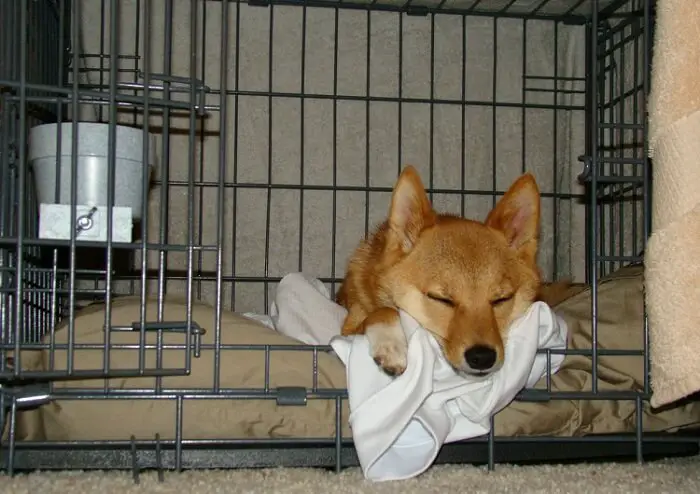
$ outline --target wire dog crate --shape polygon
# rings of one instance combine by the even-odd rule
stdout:
[[[343,434],[345,389],[327,384],[319,370],[329,348],[253,341],[227,343],[226,325],[231,313],[268,314],[278,281],[289,272],[304,271],[335,291],[351,249],[386,212],[392,185],[404,162],[419,167],[436,208],[482,219],[517,174],[532,170],[543,192],[541,267],[548,280],[568,277],[591,284],[592,345],[576,354],[592,362],[592,385],[579,391],[523,390],[517,400],[532,403],[623,401],[631,403],[631,431],[607,434],[488,436],[445,446],[436,461],[482,463],[632,458],[698,453],[696,432],[647,432],[642,411],[650,396],[647,328],[640,323],[641,349],[612,352],[598,346],[598,279],[641,261],[650,226],[650,164],[646,156],[645,96],[648,92],[654,5],[646,0],[400,0],[344,1],[82,0],[4,0],[0,6],[0,181],[4,193],[0,201],[0,394],[3,468],[7,471],[78,468],[169,469],[260,466],[315,466],[339,469],[358,464],[351,440]],[[602,358],[631,358],[644,372],[643,386],[623,391],[597,389],[596,373]],[[233,433],[195,435],[186,429],[209,420],[242,421],[260,404],[276,418],[262,433],[252,418]],[[272,366],[290,353],[305,355],[310,384],[271,378]],[[244,374],[243,352],[255,352],[262,379],[257,385],[228,385],[226,366]],[[326,436],[315,437],[302,414],[316,404],[332,418]],[[85,170],[103,170],[100,192],[91,191]],[[169,296],[179,296],[180,319],[169,317]],[[94,333],[81,333],[83,314],[99,327]],[[121,316],[123,300],[135,300],[133,314]],[[89,413],[81,419],[69,415],[77,404]],[[62,169],[48,176],[42,158]],[[187,381],[207,367],[206,381]],[[123,428],[124,417],[143,423]]]

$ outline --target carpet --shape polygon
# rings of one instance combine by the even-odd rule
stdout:
[[[339,474],[320,470],[284,468],[261,470],[193,471],[180,473],[166,472],[161,483],[156,472],[142,472],[139,477],[139,484],[135,484],[131,472],[79,472],[33,473],[0,478],[0,492],[23,494],[79,493],[98,492],[102,494],[119,493],[185,493],[198,494],[221,493],[294,493],[307,494],[332,492],[336,494],[373,492],[392,494],[450,493],[465,490],[470,494],[512,492],[520,494],[537,493],[653,493],[700,493],[700,457],[661,460],[644,464],[593,464],[522,466],[498,465],[493,473],[480,466],[436,466],[421,476],[410,480],[384,483],[372,483],[364,480],[358,468],[348,469]]]

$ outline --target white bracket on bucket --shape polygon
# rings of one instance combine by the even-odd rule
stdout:
[[[39,239],[70,240],[71,230],[75,230],[76,239],[82,241],[99,241],[103,242],[107,240],[107,208],[103,206],[93,206],[81,205],[77,206],[75,221],[71,217],[71,206],[63,204],[45,204],[40,204]],[[112,232],[112,241],[117,242],[128,243],[132,242],[132,215],[130,207],[113,207]]]

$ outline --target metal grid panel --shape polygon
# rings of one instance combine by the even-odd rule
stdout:
[[[430,16],[414,20],[398,13],[368,13],[358,15],[365,39],[364,52],[352,53],[350,61],[363,64],[362,89],[355,88],[351,79],[341,88],[341,70],[351,75],[356,70],[339,60],[344,40],[342,12],[329,13],[335,27],[325,30],[332,40],[330,52],[334,61],[332,87],[319,90],[304,87],[304,77],[299,92],[278,90],[273,68],[275,23],[287,12],[275,15],[273,9],[241,5],[228,7],[235,21],[231,31],[242,37],[247,20],[266,16],[270,76],[264,84],[251,87],[240,72],[245,44],[235,41],[231,59],[203,53],[208,31],[218,24],[219,12],[209,2],[201,2],[186,30],[195,48],[189,66],[191,85],[181,73],[165,76],[161,87],[153,73],[145,86],[143,72],[149,72],[146,43],[165,43],[163,69],[170,73],[176,44],[171,31],[165,30],[163,39],[110,39],[110,4],[103,2],[89,14],[104,20],[96,38],[101,51],[82,50],[78,33],[73,32],[73,57],[80,62],[69,76],[80,85],[58,90],[53,99],[87,120],[109,121],[108,109],[113,99],[121,109],[112,117],[121,123],[141,124],[143,111],[164,123],[186,116],[186,136],[171,130],[183,121],[162,125],[161,160],[165,165],[150,194],[158,199],[157,210],[144,209],[139,242],[108,249],[108,269],[101,251],[86,250],[91,256],[65,255],[73,242],[59,242],[57,276],[75,277],[60,293],[66,296],[65,316],[72,321],[75,305],[82,299],[109,300],[112,294],[139,294],[145,280],[151,293],[191,291],[188,296],[239,311],[268,311],[270,296],[284,270],[315,270],[333,292],[342,274],[347,254],[382,215],[399,165],[414,152],[406,142],[418,137],[425,143],[426,161],[422,166],[431,197],[456,213],[478,216],[487,212],[515,175],[532,167],[527,151],[536,137],[524,123],[545,115],[536,132],[550,136],[545,165],[538,172],[543,180],[543,201],[553,221],[544,223],[548,252],[542,257],[549,278],[559,275],[559,257],[571,257],[560,237],[561,211],[574,209],[583,195],[559,176],[570,155],[561,155],[559,131],[573,115],[584,117],[584,78],[560,76],[564,48],[558,47],[581,30],[546,22],[541,32],[520,19],[472,23],[469,17]],[[286,122],[275,115],[275,105],[288,101],[323,102],[332,115],[332,135],[325,144],[332,148],[332,158],[321,172],[331,176],[318,183],[305,169],[304,154],[314,147],[305,128],[304,105],[292,117],[299,120],[299,177],[277,180],[273,145],[247,156],[239,149],[259,139],[271,144],[275,131]],[[303,203],[319,191],[330,198],[332,224],[310,233],[331,238],[330,258],[323,268],[309,267],[309,236],[302,234],[307,213]],[[469,66],[469,46],[478,43],[494,53],[511,49],[502,41],[514,27],[520,62],[513,68],[495,58],[481,82],[487,82],[487,91],[474,89]],[[372,83],[381,68],[372,59],[373,48],[387,41],[380,36],[387,25],[395,28],[394,60],[398,82],[393,93],[379,93]],[[290,192],[296,196],[291,222],[299,226],[292,233],[299,243],[292,257],[275,252],[275,215],[282,212],[274,203]],[[451,29],[441,35],[443,41],[457,33],[464,43],[451,93],[441,88],[440,67],[436,50],[446,18]],[[258,229],[257,267],[247,267],[250,241],[239,237],[237,223],[251,214],[244,197],[252,198],[264,226]],[[452,183],[438,175],[452,164],[438,161],[438,138],[447,122],[458,128],[454,157],[460,165]],[[415,74],[406,73],[411,43],[420,43],[430,55],[424,62],[433,76],[424,76],[424,95],[415,95]],[[395,155],[385,163],[370,154],[376,117],[386,111],[388,118],[378,124],[393,126],[398,134],[381,151]],[[529,32],[545,37],[540,43],[554,47],[546,68],[530,67],[527,54]],[[242,135],[246,104],[264,106],[264,123],[253,138]],[[363,150],[342,150],[343,118],[357,119]],[[208,56],[220,66],[220,75],[236,71],[232,81],[207,79],[203,65]],[[491,129],[490,143],[469,142],[469,127],[484,124]],[[468,153],[487,150],[479,165],[486,178],[476,184],[466,173],[477,164]],[[351,225],[341,209],[350,202],[360,204],[362,222]],[[121,13],[136,18],[136,34],[152,30],[143,11],[132,10]],[[347,153],[363,160],[354,177],[343,169]],[[217,140],[195,128],[216,125],[217,113],[221,136]],[[423,118],[429,121],[424,130],[434,138],[426,139],[410,128]],[[513,119],[521,129],[503,137],[501,127]],[[302,46],[317,33],[304,27],[299,38]],[[80,248],[107,247],[108,243],[75,241]],[[205,156],[209,141],[220,147],[220,156]],[[246,169],[245,157],[252,157],[265,171]],[[212,259],[220,248],[223,267],[212,271]],[[212,218],[204,213],[207,199],[217,204]],[[47,245],[46,239],[26,238],[24,245]],[[341,240],[341,229],[362,228]],[[176,12],[165,2],[165,18],[174,18]],[[186,201],[176,204],[174,198],[186,190]],[[233,237],[225,237],[225,225],[232,223]],[[119,70],[109,70],[115,52]],[[205,173],[215,161],[220,173]],[[418,39],[410,33],[418,28],[426,34]],[[452,120],[441,119],[441,112],[451,112]],[[504,152],[507,137],[512,157]],[[514,169],[502,169],[505,158]],[[318,9],[303,9],[311,17]],[[207,103],[197,106],[205,92]],[[148,109],[140,102],[148,95]],[[287,262],[283,269],[270,266]],[[198,107],[208,114],[196,115]],[[180,88],[169,82],[178,79]],[[180,253],[190,251],[185,260]]]
[[[646,123],[645,96],[648,89],[648,66],[645,50],[649,34],[640,17],[630,17],[622,20],[607,20],[601,23],[597,54],[599,71],[602,75],[597,84],[599,99],[597,134],[599,149],[597,160],[599,177],[596,192],[598,205],[596,213],[599,233],[595,247],[601,275],[606,275],[625,264],[642,262],[641,256],[650,227],[649,203],[651,196],[649,188],[649,168],[645,140]],[[629,4],[640,11],[641,1]]]
[[[162,383],[165,376],[187,373],[200,352],[216,352],[218,362],[250,347],[232,348],[199,344],[190,311],[179,329],[184,362],[180,368],[165,368],[159,356],[154,367],[146,366],[146,350],[162,356],[168,331],[155,321],[158,342],[146,348],[146,323],[160,317],[165,292],[180,291],[190,301],[214,296],[216,341],[220,341],[220,309],[266,309],[279,276],[275,272],[275,197],[291,192],[300,205],[283,219],[291,224],[296,250],[290,264],[301,270],[308,265],[309,238],[305,236],[304,204],[320,191],[331,197],[330,245],[339,242],[344,193],[362,205],[362,234],[384,213],[389,184],[375,185],[369,144],[373,111],[385,112],[387,104],[397,107],[398,140],[389,152],[397,157],[393,175],[408,152],[402,145],[409,108],[422,108],[429,121],[429,158],[426,169],[431,194],[464,214],[478,199],[488,207],[503,191],[504,179],[497,180],[496,161],[502,142],[489,142],[491,185],[471,188],[465,184],[465,127],[472,112],[486,108],[494,137],[499,130],[499,110],[510,110],[525,122],[529,111],[549,112],[553,154],[559,153],[557,131],[568,114],[584,115],[583,91],[588,88],[587,176],[591,195],[587,273],[593,279],[609,268],[635,260],[648,228],[642,223],[648,210],[647,178],[637,179],[643,164],[643,98],[648,80],[645,69],[649,48],[650,7],[643,2],[628,4],[609,19],[586,2],[462,2],[466,12],[524,18],[518,28],[523,56],[515,70],[521,82],[519,101],[498,96],[498,71],[499,20],[492,20],[493,71],[488,75],[493,89],[490,98],[468,97],[467,49],[463,46],[457,96],[437,97],[436,43],[443,16],[431,15],[421,20],[394,12],[362,11],[367,41],[358,54],[363,66],[360,91],[339,83],[339,55],[343,42],[343,9],[331,10],[331,28],[323,39],[331,46],[331,91],[315,91],[305,79],[307,39],[314,35],[307,20],[317,9],[302,7],[300,91],[279,89],[270,75],[260,88],[244,86],[241,33],[255,16],[266,16],[267,28],[257,41],[267,43],[268,73],[272,74],[276,27],[283,18],[273,7],[262,9],[237,3],[194,1],[184,4],[110,1],[97,5],[99,45],[81,46],[79,7],[72,11],[72,61],[69,85],[54,88],[33,84],[21,74],[2,81],[11,89],[7,101],[22,113],[30,102],[54,105],[81,119],[144,125],[144,132],[161,126],[160,160],[165,163],[155,181],[156,208],[145,204],[138,241],[127,245],[85,243],[73,237],[66,243],[38,240],[32,228],[2,234],[3,245],[40,248],[51,255],[40,270],[25,261],[18,272],[42,274],[52,281],[50,288],[14,286],[13,293],[42,294],[68,321],[66,329],[72,335],[80,300],[105,300],[105,327],[111,327],[111,301],[120,294],[156,295],[160,314],[143,314],[132,330],[139,332],[138,364],[129,369],[110,369],[110,351],[118,349],[107,330],[102,343],[81,349],[104,354],[104,366],[77,373],[73,368],[78,345],[52,343],[32,346],[67,353],[67,359],[33,375],[42,378],[155,376],[155,387],[119,391],[100,379],[93,388],[75,386],[32,389],[16,388],[11,404],[11,427],[22,405],[52,399],[89,401],[157,398],[175,403],[175,439],[88,441],[78,444],[16,442],[11,434],[5,457],[7,468],[135,468],[165,468],[307,464],[340,468],[357,462],[350,444],[337,435],[345,389],[307,389],[307,399],[330,400],[336,411],[336,437],[324,439],[182,441],[182,413],[187,404],[198,399],[279,399],[283,390],[268,387],[251,390],[224,389],[214,376],[210,387],[194,390],[170,389]],[[544,72],[531,69],[527,62],[528,33],[536,16],[573,20],[573,11],[590,13],[593,26],[604,26],[588,39],[591,61],[587,78],[561,76],[558,57],[567,24],[551,23],[547,38],[553,49],[555,63]],[[595,447],[602,438],[540,438],[555,448],[530,447],[528,441],[490,436],[446,449],[438,461],[500,461],[515,458],[562,459],[559,443],[575,444],[593,457],[610,453]],[[318,184],[308,179],[303,165],[310,129],[305,129],[304,108],[308,101],[328,101],[332,117],[330,182]],[[285,101],[299,105],[301,165],[294,180],[275,178],[273,147],[275,105]],[[371,39],[380,35],[371,27],[386,20],[397,24],[398,88],[394,95],[372,94]],[[458,109],[460,178],[451,188],[437,185],[439,168],[435,161],[436,107]],[[405,89],[405,47],[419,23],[428,35],[421,41],[430,48],[428,96],[414,96]],[[351,104],[360,109],[364,160],[359,181],[345,174],[337,140]],[[549,274],[559,275],[558,210],[572,209],[583,196],[570,188],[555,186],[543,195],[551,203]],[[264,235],[246,246],[261,253],[262,268],[249,275],[235,243],[246,244],[235,226],[246,215],[260,215]],[[261,179],[248,178],[240,149],[255,139],[265,141]],[[639,408],[649,392],[606,395],[596,389],[595,369],[592,389],[547,399],[632,399]],[[243,135],[244,104],[256,101],[266,107],[268,116],[253,137]],[[20,341],[4,337],[0,376],[6,380],[33,376],[16,364],[8,367],[4,358]],[[662,442],[665,437],[643,436],[640,422],[635,436],[607,438],[608,444],[625,444],[641,458],[643,440]],[[321,277],[332,290],[342,274],[343,257],[335,247]],[[214,170],[208,169],[205,122],[218,123]],[[623,183],[642,184],[642,193],[629,207],[619,200]],[[113,14],[118,7],[136,27],[136,39],[118,36],[121,18]],[[204,51],[218,50],[218,77],[207,76]],[[470,15],[452,19],[463,39],[469,36]],[[635,145],[631,155],[604,150],[602,143]],[[409,10],[420,4],[374,3],[377,10]],[[177,56],[189,53],[188,71],[173,73]],[[546,179],[559,184],[560,163],[553,158]],[[524,124],[517,138],[523,150],[532,142]],[[162,8],[164,24],[154,27],[150,9]],[[258,347],[267,364],[279,349]],[[207,218],[207,202],[218,212],[233,210],[233,217],[217,214]],[[542,399],[542,392],[525,390],[521,399]],[[31,186],[19,187],[19,203],[29,198]],[[328,348],[299,347],[295,349],[319,355]],[[517,172],[528,169],[524,152],[515,166]],[[613,74],[631,65],[631,79]],[[260,202],[244,202],[245,193],[258,194]],[[597,370],[598,349],[594,345],[589,354]],[[191,22],[175,23],[179,8]],[[22,87],[44,92],[36,95],[22,94]],[[26,159],[20,156],[19,173],[26,172]],[[240,448],[231,456],[221,447]],[[158,52],[160,46],[163,59],[144,55]],[[220,37],[206,38],[216,28]],[[40,329],[54,329],[55,320]],[[449,2],[433,3],[446,10]],[[167,163],[185,164],[179,170]],[[141,38],[139,33],[159,33]]]
[[[64,78],[64,52],[67,48],[62,30],[66,14],[65,5],[55,0],[45,0],[27,3],[20,0],[10,0],[0,3],[0,81],[23,81],[41,86],[59,86]],[[21,111],[12,100],[17,94],[11,84],[0,83],[0,167],[2,190],[0,202],[0,237],[16,237],[21,224],[22,230],[32,236],[37,228],[37,206],[30,189],[26,198],[18,194],[18,188],[24,183],[17,172],[26,142],[26,129],[39,123],[56,121],[59,110],[55,105],[37,101],[27,103]],[[0,317],[3,339],[7,342],[38,341],[47,329],[55,313],[46,290],[50,290],[54,279],[50,273],[34,271],[18,274],[17,266],[36,267],[42,264],[45,253],[36,247],[25,249],[19,258],[17,251],[4,244],[0,248]],[[46,91],[25,89],[26,98],[39,98],[46,97]],[[15,292],[18,285],[25,285],[29,290],[23,294]],[[24,300],[24,304],[16,304],[17,297]]]
[[[364,10],[369,8],[376,11],[404,12],[416,15],[424,15],[430,13],[440,13],[447,14],[512,18],[546,19],[576,23],[583,23],[590,20],[594,6],[594,0],[305,0],[302,4],[313,7],[322,7],[356,9]],[[628,0],[597,0],[597,8],[600,15],[610,16],[615,14],[620,6],[625,4]],[[248,0],[250,5],[301,5],[299,0]]]
[[[597,76],[590,100],[591,121],[596,123],[589,135],[591,152],[582,178],[590,184],[588,237],[589,253],[588,261],[589,279],[596,280],[624,265],[642,263],[644,246],[650,233],[651,212],[651,173],[647,145],[646,97],[648,93],[652,34],[651,5],[641,0],[633,0],[619,8],[620,18],[594,20],[597,27],[597,36],[591,39],[590,56]],[[642,346],[637,352],[639,365],[644,367],[644,386],[637,399],[637,444],[641,456],[641,416],[642,398],[649,399],[651,392],[649,377],[649,336],[645,317]],[[592,393],[598,393],[597,376],[600,353],[595,342],[598,334],[598,318],[594,316],[592,327],[594,342],[592,349],[593,374]],[[591,314],[598,314],[598,286],[593,284]],[[624,15],[638,11],[644,15]]]

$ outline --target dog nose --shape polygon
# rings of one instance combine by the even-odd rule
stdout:
[[[485,346],[477,345],[465,351],[465,359],[467,364],[474,370],[486,370],[491,368],[496,361],[497,355],[495,349]]]

